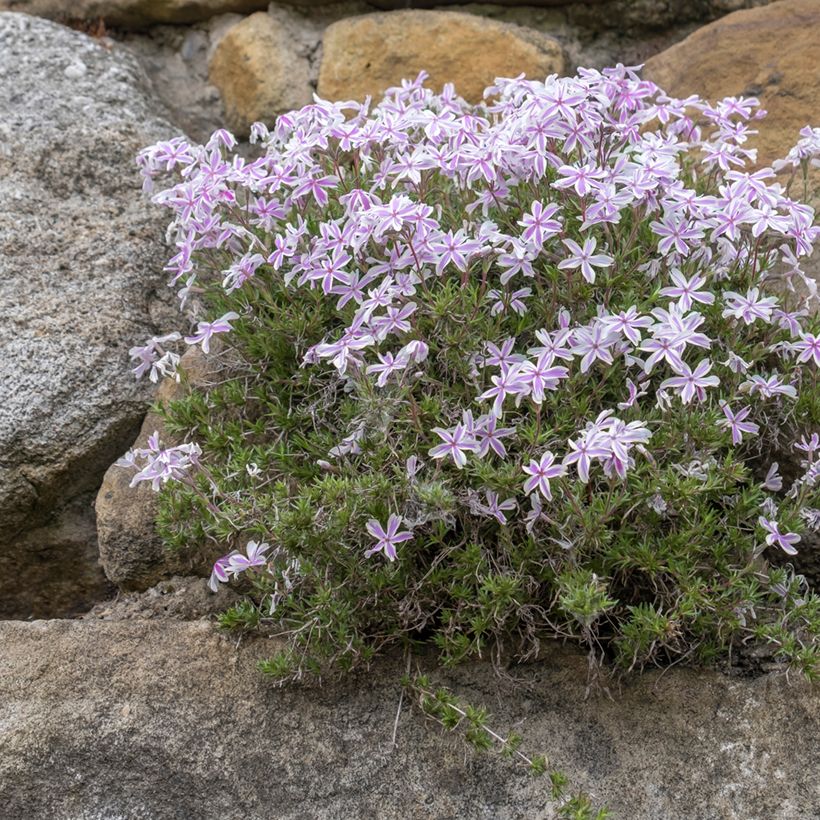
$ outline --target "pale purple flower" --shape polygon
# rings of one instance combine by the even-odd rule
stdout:
[[[748,325],[759,319],[765,322],[771,322],[772,312],[778,301],[776,297],[760,297],[759,288],[755,287],[749,290],[745,296],[735,292],[728,291],[723,294],[724,302],[727,306],[722,313],[723,317],[732,317],[742,319]]]
[[[214,563],[208,585],[213,592],[217,592],[220,583],[227,583],[230,579],[231,570],[230,567],[230,560],[236,553],[235,551],[218,558]]]
[[[267,560],[264,554],[270,549],[270,545],[263,542],[249,541],[246,546],[245,553],[235,552],[228,556],[228,563],[230,572],[236,575],[250,568],[265,566]]]
[[[533,259],[537,256],[538,251],[520,241],[512,240],[510,251],[499,254],[497,261],[499,266],[503,271],[500,277],[501,284],[505,285],[516,275],[520,273],[525,276],[532,278],[535,274],[532,264]]]
[[[405,467],[408,480],[412,481],[421,469],[421,460],[416,456],[414,455],[407,458]]]
[[[528,389],[530,398],[538,405],[544,401],[545,391],[557,389],[560,379],[568,378],[569,372],[567,368],[560,366],[551,366],[554,358],[550,353],[542,353],[535,362],[527,361],[518,366],[521,381]]]
[[[816,532],[820,531],[820,509],[804,507],[800,509],[799,513],[801,518],[805,521],[807,526],[812,530]]]
[[[502,366],[500,374],[491,376],[493,386],[479,396],[480,400],[493,399],[492,414],[499,418],[503,415],[503,404],[508,396],[516,396],[527,391],[527,384],[522,371],[523,365],[514,365],[510,366]]]
[[[319,358],[329,358],[340,373],[344,374],[351,364],[359,364],[361,360],[356,353],[374,344],[376,339],[370,334],[362,332],[357,332],[348,330],[342,338],[334,342],[318,344],[312,349]]]
[[[409,302],[400,307],[389,306],[386,310],[386,315],[374,318],[371,324],[371,327],[379,339],[384,339],[389,333],[398,334],[411,331],[411,325],[408,319],[415,311],[417,306],[414,302]]]
[[[409,197],[402,195],[396,195],[386,205],[373,207],[370,212],[377,220],[377,235],[386,231],[400,231],[406,222],[412,217],[416,206]]]
[[[541,343],[538,347],[529,348],[527,352],[531,356],[535,356],[548,355],[554,358],[566,361],[571,361],[574,357],[573,353],[569,346],[572,339],[572,331],[565,326],[551,334],[545,330],[539,330],[535,333],[537,340]]]
[[[525,517],[525,528],[528,533],[532,533],[536,524],[541,520],[546,520],[543,510],[543,503],[541,497],[538,493],[533,493],[529,495],[531,505],[531,509],[527,513]]]
[[[351,260],[351,256],[344,251],[336,250],[332,254],[318,258],[305,275],[305,281],[317,282],[321,283],[323,293],[328,294],[333,292],[337,282],[343,286],[351,283],[351,277],[344,268]]]
[[[580,267],[582,275],[587,282],[594,283],[596,274],[594,268],[608,267],[612,265],[614,261],[613,257],[603,254],[595,254],[597,241],[593,236],[585,239],[583,247],[571,239],[564,239],[563,242],[570,252],[570,256],[558,263],[558,269],[575,269]]]
[[[491,308],[491,315],[495,316],[505,313],[508,307],[519,315],[523,315],[527,312],[527,308],[526,304],[523,300],[531,296],[532,292],[531,288],[522,288],[509,294],[494,289],[489,291],[487,295],[488,299],[493,300]]]
[[[364,434],[364,426],[361,425],[348,435],[344,437],[340,443],[329,450],[328,455],[337,458],[350,454],[357,455],[362,452],[360,442]]]
[[[731,351],[729,351],[727,359],[722,363],[730,369],[734,374],[745,374],[752,365]]]
[[[562,227],[561,220],[552,218],[558,211],[558,205],[552,203],[545,206],[538,200],[532,202],[530,212],[525,214],[518,224],[524,228],[522,235],[524,242],[539,248],[551,237],[558,233]]]
[[[806,362],[813,361],[815,366],[820,367],[820,337],[810,333],[803,333],[799,341],[792,343],[792,349],[799,352],[797,359],[798,362]]]
[[[210,341],[213,335],[223,333],[230,332],[232,329],[230,322],[239,318],[239,314],[235,312],[231,311],[212,322],[199,322],[195,333],[191,336],[185,337],[184,341],[188,344],[192,345],[201,343],[203,352],[210,353]]]
[[[751,214],[752,230],[752,234],[756,239],[768,231],[775,231],[784,234],[789,227],[789,220],[784,216],[779,214],[776,208],[767,203],[763,202],[758,207],[753,209]]]
[[[623,480],[626,476],[628,469],[635,463],[630,454],[632,446],[641,446],[648,441],[651,436],[651,432],[642,421],[635,421],[627,423],[613,416],[609,416],[609,411],[605,411],[593,427],[592,435],[596,437],[600,445],[605,446],[609,452],[603,460],[604,473],[611,478],[614,474]]]
[[[222,285],[226,292],[229,293],[238,288],[254,277],[256,270],[267,260],[260,254],[246,254],[234,263],[226,270]]]
[[[694,397],[703,402],[705,396],[705,388],[717,386],[720,382],[719,377],[712,375],[707,375],[711,369],[712,365],[711,360],[704,359],[699,362],[694,371],[685,363],[677,369],[678,375],[663,381],[660,386],[660,390],[671,388],[678,391],[684,404],[690,403]]]
[[[640,390],[638,386],[630,379],[627,379],[628,397],[625,402],[619,402],[617,406],[620,409],[628,409],[635,405],[638,398],[647,394],[647,390]]]
[[[789,555],[796,555],[798,551],[792,546],[801,540],[800,535],[793,533],[781,533],[777,521],[768,519],[761,515],[758,519],[759,525],[767,532],[766,539],[766,544],[770,546],[778,546]]]
[[[438,255],[436,263],[436,273],[440,275],[449,264],[453,264],[458,270],[465,272],[471,256],[481,248],[481,242],[469,238],[464,230],[460,229],[455,233],[451,230],[442,234],[432,248]]]
[[[571,450],[564,457],[563,461],[564,467],[576,463],[579,479],[585,483],[589,481],[589,471],[592,460],[607,458],[610,454],[610,449],[601,439],[600,434],[594,432],[591,434],[584,432],[575,440],[567,440]]]
[[[713,304],[715,300],[714,293],[700,290],[706,282],[706,277],[698,273],[688,279],[679,271],[673,270],[670,275],[674,285],[661,289],[660,295],[676,299],[679,307],[684,311],[688,311],[694,302],[705,304]]]
[[[690,245],[703,237],[703,229],[693,224],[678,213],[667,214],[661,221],[653,221],[650,225],[655,234],[661,237],[658,248],[661,254],[665,255],[674,250],[682,256],[687,256],[691,251]]]
[[[803,464],[806,465],[815,461],[815,454],[820,448],[820,436],[816,433],[812,433],[808,440],[804,434],[799,442],[795,442],[794,448],[806,453],[806,458]]]
[[[783,486],[783,480],[779,473],[779,467],[778,462],[773,462],[770,466],[762,486],[770,492],[779,492]]]
[[[328,203],[328,190],[336,188],[339,182],[338,177],[329,175],[321,177],[309,177],[301,182],[293,192],[293,198],[298,199],[310,194],[320,206],[326,206]]]
[[[410,340],[399,352],[396,358],[403,358],[416,363],[421,363],[427,359],[429,352],[429,348],[427,344],[420,340]]]
[[[200,447],[195,443],[188,443],[163,449],[159,440],[159,435],[156,430],[148,439],[148,448],[134,448],[116,462],[117,465],[137,470],[130,483],[131,488],[143,481],[150,481],[154,491],[158,491],[162,485],[170,481],[182,481],[188,483],[192,481],[190,474],[199,467]]]
[[[653,326],[652,332],[655,337],[664,336],[675,339],[683,346],[691,345],[709,349],[712,343],[709,337],[697,330],[704,323],[705,318],[701,313],[695,312],[684,313],[676,304],[671,303],[668,310],[661,308],[652,309],[652,314],[657,320],[657,324]]]
[[[721,408],[724,414],[725,418],[718,422],[721,426],[725,427],[731,431],[733,445],[741,444],[743,432],[752,435],[757,435],[760,428],[756,423],[745,421],[751,411],[750,407],[742,407],[735,413],[726,402],[721,402]]]
[[[502,526],[508,523],[507,519],[504,513],[517,509],[517,501],[513,498],[509,498],[502,502],[499,502],[499,497],[497,492],[487,490],[485,495],[486,499],[486,504],[480,505],[480,511],[495,518]]]
[[[163,336],[150,338],[143,346],[136,346],[129,349],[129,356],[136,361],[137,365],[132,371],[138,380],[148,371],[150,381],[156,383],[160,376],[168,376],[177,378],[176,369],[179,362],[179,356],[171,351],[165,351],[163,345],[180,340],[181,336],[178,332],[172,332]]]
[[[459,424],[451,430],[436,427],[431,430],[443,440],[443,443],[435,446],[427,452],[434,459],[451,457],[456,467],[461,470],[467,463],[466,453],[475,452],[479,449],[479,445],[472,433],[467,431],[463,425]]]
[[[405,369],[409,360],[408,358],[403,358],[400,354],[395,357],[389,352],[382,354],[377,354],[379,359],[379,363],[367,366],[366,371],[367,375],[374,374],[378,374],[377,382],[377,386],[384,387],[387,383],[389,376],[393,373]]]
[[[807,310],[803,308],[796,311],[787,311],[777,308],[772,311],[772,317],[774,322],[779,327],[788,330],[792,337],[802,336],[803,332],[800,320],[807,315]],[[816,298],[817,283],[812,279],[808,279],[804,274],[800,274],[804,279],[804,283],[812,293],[810,298]]]
[[[500,348],[492,342],[485,342],[485,348],[487,352],[483,357],[482,362],[485,367],[508,367],[526,360],[522,354],[516,354],[512,352],[516,341],[514,337],[505,340],[502,344]]]
[[[591,161],[582,166],[570,165],[564,165],[556,169],[561,178],[552,183],[552,187],[559,189],[573,188],[579,196],[585,196],[592,190],[592,186],[604,176],[604,171],[595,166]]]
[[[653,329],[657,334],[652,338],[646,339],[641,342],[639,349],[650,354],[644,364],[644,370],[648,375],[658,362],[664,361],[675,370],[680,370],[685,366],[682,357],[685,346],[681,334],[675,333],[668,335]]]
[[[366,525],[367,532],[376,540],[376,544],[365,552],[365,558],[381,551],[391,562],[397,559],[396,545],[412,539],[414,534],[410,531],[399,531],[402,521],[400,516],[391,513],[385,529],[376,519],[370,519]]]
[[[585,374],[598,359],[606,364],[613,364],[613,357],[610,349],[618,338],[600,322],[597,322],[590,327],[583,327],[573,330],[571,349],[574,355],[582,356],[580,371]]]
[[[524,482],[523,489],[526,494],[530,494],[537,490],[548,500],[552,500],[552,494],[549,480],[563,476],[566,472],[563,464],[555,462],[555,455],[547,450],[538,460],[531,460],[529,464],[523,467],[523,471],[530,477]]]
[[[770,398],[777,395],[784,395],[793,399],[797,399],[797,391],[795,387],[790,384],[786,384],[777,374],[774,374],[767,378],[757,375],[753,375],[747,380],[741,384],[739,388],[740,392],[752,394],[758,393],[765,398]]]
[[[626,311],[622,311],[617,314],[602,315],[600,322],[607,329],[621,334],[635,346],[639,345],[641,341],[641,330],[652,326],[654,322],[650,316],[640,316],[635,305],[629,307]]]
[[[492,451],[501,458],[506,458],[507,452],[502,439],[515,433],[514,428],[498,428],[498,418],[491,413],[480,418],[475,426],[475,435],[478,441],[477,455],[482,458]]]

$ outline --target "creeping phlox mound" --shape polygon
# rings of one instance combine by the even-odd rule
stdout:
[[[672,99],[629,67],[562,78],[497,80],[480,106],[467,105],[449,85],[438,95],[417,80],[389,90],[379,104],[320,101],[253,129],[251,159],[237,153],[232,135],[218,130],[205,146],[175,139],[147,148],[138,156],[147,191],[173,214],[168,233],[177,248],[168,268],[183,304],[192,300],[206,315],[186,341],[206,350],[218,334],[225,378],[167,409],[170,425],[189,434],[190,444],[165,449],[157,438],[125,458],[135,477],[164,490],[160,528],[171,546],[216,543],[223,546],[212,577],[213,587],[241,576],[250,598],[225,616],[225,624],[278,623],[292,643],[267,669],[283,677],[354,663],[399,640],[432,639],[448,662],[483,651],[533,653],[544,635],[574,637],[627,667],[685,657],[708,662],[740,640],[766,642],[780,658],[810,673],[815,669],[819,603],[789,562],[818,525],[820,335],[812,307],[817,287],[800,269],[819,233],[812,208],[800,202],[820,152],[820,129],[804,129],[797,147],[773,169],[757,169],[750,141],[762,112],[754,98]],[[132,350],[138,376],[176,375],[180,334],[171,333]]]

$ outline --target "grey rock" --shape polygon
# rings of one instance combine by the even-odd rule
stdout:
[[[136,55],[149,78],[156,94],[166,107],[173,123],[181,128],[192,140],[205,143],[213,131],[225,126],[225,113],[218,90],[208,80],[208,58],[224,31],[242,19],[239,15],[222,15],[192,26],[157,25],[146,31],[118,33],[118,42]]]
[[[55,24],[22,14],[0,13],[0,356],[0,383],[5,389],[0,411],[0,545],[0,556],[19,559],[14,546],[25,531],[50,525],[58,508],[99,486],[105,468],[133,441],[150,397],[150,385],[136,382],[129,370],[128,347],[180,320],[161,269],[165,258],[163,214],[143,196],[133,158],[142,146],[174,134],[148,90],[146,79],[134,58],[109,44]]]
[[[222,637],[207,622],[53,621],[0,624],[0,804],[6,820],[110,820],[121,817],[137,820],[251,820],[329,818],[535,820],[554,817],[546,784],[498,756],[479,756],[429,722],[404,700],[398,719],[395,749],[391,743],[399,699],[400,661],[386,660],[362,675],[324,686],[273,688],[254,668],[255,661],[275,650],[273,639],[246,640]],[[817,691],[779,678],[735,679],[678,668],[645,676],[606,697],[585,698],[586,658],[550,645],[542,662],[512,670],[518,684],[500,678],[486,664],[471,664],[446,675],[434,671],[432,680],[450,685],[462,699],[491,709],[493,729],[521,732],[526,751],[547,753],[578,787],[589,790],[619,817],[631,820],[725,819],[796,820],[820,816],[820,789],[818,785],[820,705]]]
[[[21,12],[61,21],[70,20],[94,22],[101,19],[112,26],[140,29],[159,23],[191,23],[204,20],[216,15],[229,12],[245,13],[262,9],[267,6],[269,0],[69,0],[0,0],[0,9]]]

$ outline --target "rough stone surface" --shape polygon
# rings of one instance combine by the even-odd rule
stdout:
[[[111,25],[135,28],[142,28],[157,23],[190,23],[207,19],[216,15],[230,12],[245,13],[265,8],[270,0],[69,0],[0,0],[0,10],[16,11],[63,21],[67,19],[92,21],[100,19]]]
[[[612,30],[635,35],[676,25],[709,21],[740,9],[764,5],[779,0],[609,0],[604,5],[578,1],[567,7],[568,18],[574,23],[596,31]]]
[[[179,318],[163,283],[163,216],[141,193],[133,157],[143,145],[173,133],[146,88],[145,77],[132,57],[72,30],[22,14],[0,13],[0,344],[0,382],[5,388],[0,413],[0,534],[0,555],[22,560],[14,545],[24,532],[53,525],[57,509],[97,487],[105,469],[136,434],[150,394],[147,384],[136,384],[128,366],[127,348]],[[17,586],[13,573],[1,576]]]
[[[229,30],[217,45],[210,63],[209,74],[211,83],[220,90],[229,127],[238,134],[247,136],[251,124],[256,121],[270,123],[276,115],[304,106],[312,101],[308,61],[298,53],[288,28],[267,13],[259,12],[246,18]]]
[[[258,640],[238,646],[206,623],[54,621],[0,624],[0,802],[5,819],[93,820],[197,818],[201,820],[329,818],[484,818],[498,820],[553,818],[545,784],[496,756],[477,756],[404,703],[396,731],[397,748],[391,748],[402,663],[384,661],[365,675],[323,687],[273,688],[254,668],[255,659],[271,654],[274,641]],[[644,677],[607,697],[585,699],[585,658],[554,647],[543,662],[514,670],[520,684],[512,690],[485,665],[475,664],[433,679],[450,685],[467,701],[488,706],[500,731],[519,730],[527,750],[544,751],[580,786],[608,803],[616,816],[636,820],[677,820],[681,818],[794,820],[820,815],[818,732],[820,728],[818,692],[778,679],[733,679],[678,668]]]
[[[134,471],[112,464],[105,473],[95,503],[100,562],[108,579],[123,590],[145,590],[167,576],[193,567],[192,559],[169,553],[156,533],[154,524],[158,508],[157,495],[146,481],[130,487]],[[181,359],[180,368],[185,375],[185,382],[178,383],[171,378],[162,381],[157,392],[156,403],[161,405],[185,395],[189,386],[201,386],[206,382],[212,366],[198,347],[191,347]],[[171,446],[182,442],[167,430],[160,414],[149,411],[133,447],[146,447],[148,436],[158,431],[163,444]]]
[[[364,15],[340,21],[328,27],[323,40],[323,53],[319,75],[318,92],[321,97],[332,99],[362,99],[368,95],[378,96],[388,87],[398,85],[402,79],[412,79],[423,69],[430,74],[429,85],[439,90],[445,82],[454,82],[457,93],[472,102],[480,100],[486,87],[498,77],[513,77],[523,72],[529,77],[541,79],[552,73],[563,73],[565,67],[562,49],[556,40],[542,33],[519,26],[510,25],[463,13],[435,11],[398,11]]]
[[[216,594],[211,591],[205,578],[193,576],[173,576],[142,592],[120,593],[116,598],[100,602],[81,617],[86,620],[102,620],[109,621],[170,619],[188,621],[213,618],[241,599],[229,586],[222,586]]]
[[[242,19],[240,15],[226,14],[190,26],[158,25],[147,31],[118,33],[119,42],[136,55],[151,81],[155,93],[168,110],[171,121],[193,140],[204,143],[215,130],[225,126],[225,115],[218,89],[211,84],[208,78],[208,61],[216,44],[228,29]]]
[[[647,61],[645,75],[660,85],[670,94],[682,97],[695,92],[712,100],[739,95],[759,97],[769,115],[756,126],[761,130],[754,143],[759,149],[758,162],[765,164],[785,155],[798,138],[800,127],[820,124],[820,3],[815,0],[780,0],[764,7],[736,12],[696,31],[686,39]]]
[[[0,619],[15,618],[19,619],[69,617],[85,612],[98,601],[113,596],[114,589],[100,567],[94,523],[93,492],[79,495],[66,504],[52,522],[23,533],[5,550],[0,550],[0,554],[8,551],[13,553],[4,558],[4,564],[15,569],[9,573],[0,593]]]

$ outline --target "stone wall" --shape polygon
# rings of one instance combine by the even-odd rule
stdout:
[[[202,622],[52,622],[0,624],[0,804],[7,820],[47,817],[51,820],[162,820],[379,819],[551,820],[556,814],[546,783],[496,755],[478,755],[458,737],[447,735],[399,695],[403,663],[386,658],[366,674],[323,686],[272,687],[254,668],[255,659],[269,655],[276,643],[261,639],[237,645]],[[820,702],[817,691],[779,679],[744,680],[680,669],[650,674],[609,694],[585,696],[586,659],[550,644],[542,662],[513,670],[517,683],[497,677],[487,664],[470,664],[451,674],[432,673],[469,702],[489,707],[493,729],[522,733],[526,752],[545,752],[578,788],[584,788],[624,820],[795,820],[820,816],[820,790],[816,776],[819,766]]]

